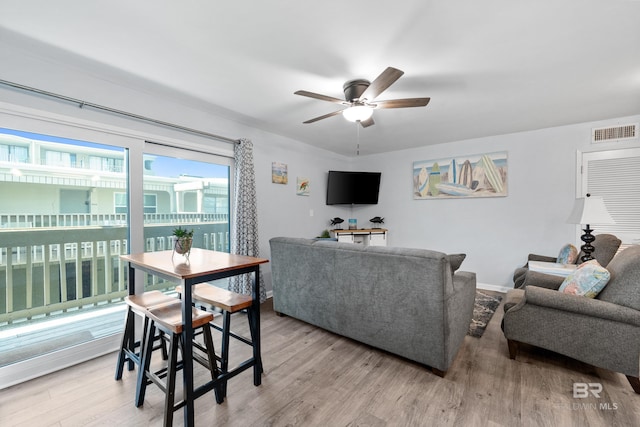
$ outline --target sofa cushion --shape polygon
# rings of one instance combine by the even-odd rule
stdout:
[[[583,263],[578,266],[575,271],[567,276],[560,287],[558,291],[569,294],[584,296],[591,298],[595,298],[606,285],[610,278],[610,274],[608,270],[603,267],[595,259]]]
[[[578,249],[574,245],[570,244],[566,244],[566,245],[562,247],[557,258],[556,262],[562,264],[575,264],[578,258]]]
[[[592,258],[597,259],[601,266],[608,268],[608,265],[616,254],[621,244],[621,240],[611,234],[597,234],[592,244],[595,248],[591,254]],[[579,258],[580,259],[585,255],[583,251],[580,251]]]
[[[452,274],[459,269],[462,263],[466,257],[466,254],[460,253],[462,254],[451,254],[447,255],[451,268],[451,270]]]

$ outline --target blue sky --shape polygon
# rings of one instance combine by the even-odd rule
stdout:
[[[228,178],[229,168],[227,166],[189,160],[161,156],[157,156],[153,162],[152,169],[156,176],[175,177],[182,175],[187,175],[206,178]]]

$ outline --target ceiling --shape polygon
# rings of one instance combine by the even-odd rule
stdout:
[[[362,155],[576,123],[640,114],[640,0],[571,0],[559,1],[467,0],[445,1],[409,0],[329,0],[314,2],[287,0],[255,1],[155,0],[46,1],[0,0],[0,29],[29,38],[63,61],[77,60],[77,67],[98,63],[100,77],[124,84],[145,81],[145,90],[157,92],[157,96],[178,97],[226,118],[348,156],[355,155],[357,142]],[[312,124],[301,122],[341,108],[335,104],[294,95],[299,88],[343,99],[342,84],[357,77],[372,80],[390,65],[406,73],[379,98],[432,97],[428,107],[374,111],[375,126],[361,128],[338,115]],[[83,100],[96,103],[87,92]]]

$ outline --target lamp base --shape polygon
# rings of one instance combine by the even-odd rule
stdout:
[[[591,243],[595,240],[595,236],[591,234],[593,230],[590,227],[588,223],[585,229],[583,229],[584,233],[581,237],[581,240],[585,243],[581,247],[581,249],[584,254],[581,258],[581,261],[584,262],[594,259],[591,255],[594,252],[595,248]]]

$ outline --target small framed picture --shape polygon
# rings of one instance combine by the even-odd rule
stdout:
[[[272,162],[272,183],[281,184],[288,184],[288,168],[287,164],[282,163],[278,162]]]

